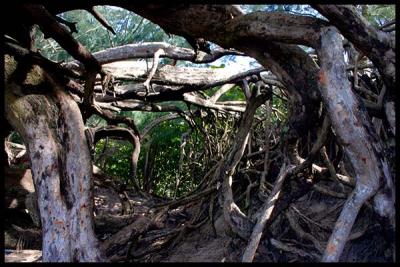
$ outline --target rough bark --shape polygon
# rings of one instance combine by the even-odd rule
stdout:
[[[236,7],[211,5],[195,6],[182,5],[171,7],[163,5],[151,5],[141,6],[118,1],[114,3],[136,12],[157,23],[167,31],[191,38],[206,37],[224,47],[234,47],[243,51],[270,69],[285,86],[288,94],[291,108],[291,115],[300,114],[295,116],[290,116],[292,130],[288,136],[287,146],[293,162],[297,160],[297,140],[311,129],[318,114],[320,95],[316,92],[320,91],[335,132],[356,173],[356,187],[346,203],[330,239],[324,255],[323,261],[338,261],[357,214],[362,205],[381,188],[374,198],[376,211],[381,215],[389,217],[394,223],[394,186],[382,146],[364,108],[352,91],[347,79],[341,40],[336,30],[320,20],[291,15],[259,12],[245,15]],[[394,72],[394,49],[387,37],[370,29],[357,15],[352,8],[340,6],[319,7],[341,31],[357,46],[370,49],[368,54],[381,73],[387,86],[392,92],[395,79]],[[178,99],[217,109],[221,103],[205,100],[187,92],[204,89],[210,86],[210,79],[197,80],[193,81],[184,76],[188,73],[178,73],[172,78],[156,72],[153,81],[172,87],[164,91],[162,86],[148,97],[145,86],[141,92],[130,92],[120,98],[132,97],[152,101]],[[223,177],[224,215],[231,227],[244,238],[243,230],[247,225],[245,218],[233,201],[231,185],[233,172],[242,155],[248,136],[248,122],[241,121],[238,139],[219,171],[219,178]],[[44,127],[43,121],[54,119],[59,113],[64,116],[62,99],[66,101],[60,90],[54,89],[51,96],[30,96],[27,101],[42,103],[44,98],[50,106],[56,106],[52,114],[46,114],[38,119],[30,117],[39,127],[35,130],[52,132],[52,129]],[[55,124],[61,135],[57,137],[58,132],[47,141],[50,150],[61,159],[57,162],[65,162],[69,154],[60,152],[58,144],[71,137],[62,133],[72,124]],[[321,69],[319,73],[311,58],[298,47],[276,42],[305,44],[317,48]],[[135,69],[131,69],[128,73],[116,73],[121,81],[127,80],[144,81],[147,76],[146,72],[134,73]],[[394,103],[391,95],[384,108],[394,134]],[[48,16],[34,6],[30,11],[42,25]],[[67,209],[74,195],[60,190],[61,198]],[[73,181],[62,179],[62,170],[58,173],[61,189],[68,188]],[[95,82],[93,74],[89,77],[90,88],[86,88],[86,100],[91,94],[89,90]],[[241,77],[236,77],[217,81],[216,85],[221,85],[228,81],[234,82]],[[176,91],[178,83],[173,83],[176,76],[185,84]],[[57,176],[53,169],[63,168],[58,165],[47,171],[48,175]],[[253,107],[249,105],[244,115],[247,119]],[[25,74],[20,71],[12,79],[21,79]],[[32,110],[38,114],[46,113],[32,105]],[[13,85],[14,94],[21,94],[22,90]],[[7,99],[16,102],[11,93],[7,93]],[[239,111],[240,106],[232,105],[229,109]],[[339,22],[332,18],[333,14],[341,18]],[[286,28],[282,26],[281,20],[285,22]],[[171,69],[168,65],[162,68]],[[63,45],[69,47],[68,42]],[[54,32],[60,31],[54,28]],[[63,117],[56,122],[62,121]]]
[[[99,261],[103,260],[93,228],[93,208],[91,162],[90,154],[85,138],[82,118],[77,105],[73,99],[69,96],[37,65],[22,64],[9,55],[5,55],[6,105],[6,117],[9,122],[22,136],[29,152],[34,183],[38,198],[43,234],[43,262]],[[46,94],[27,94],[27,88],[40,88]]]
[[[319,31],[328,24],[320,20],[284,14],[250,14],[246,15],[236,7],[228,5],[224,6],[210,5],[175,7],[177,6],[149,5],[141,9],[133,5],[125,7],[158,24],[164,29],[174,34],[183,35],[187,34],[197,37],[203,37],[224,47],[232,47],[256,59],[273,73],[285,86],[290,98],[291,114],[297,114],[294,116],[290,116],[292,129],[287,138],[290,147],[294,150],[291,154],[296,155],[297,138],[303,136],[313,125],[316,120],[320,101],[318,79],[318,68],[310,56],[300,48],[294,45],[289,45],[279,42],[293,42],[318,46]],[[271,18],[280,18],[296,28],[291,31],[289,26],[279,30],[282,24],[274,22]],[[299,33],[310,30],[309,35],[288,38],[284,37],[294,32]],[[302,27],[297,28],[294,24],[295,18],[304,22]],[[252,20],[244,20],[248,17],[261,19],[264,23],[257,21],[253,23]],[[178,16],[180,20],[170,19]],[[256,26],[253,32],[251,25]],[[242,34],[238,37],[238,30]],[[267,36],[272,38],[265,40]],[[308,37],[306,41],[304,36]]]
[[[317,42],[319,29],[327,24],[325,21],[311,17],[299,16],[277,12],[254,12],[250,14],[245,14],[235,6],[231,5],[195,5],[173,6],[161,4],[143,6],[129,5],[123,7],[132,10],[138,14],[151,20],[162,26],[163,29],[169,32],[201,38],[205,38],[208,40],[215,39],[215,43],[219,43],[227,38],[231,38],[232,43],[236,42],[235,35],[239,38],[260,39],[268,39],[272,41],[280,41],[288,43],[304,44],[313,46]],[[229,36],[222,34],[227,32],[237,34]],[[171,20],[170,17],[179,17],[179,20]]]
[[[323,15],[328,18],[331,24],[338,28],[345,38],[351,41],[355,46],[358,49],[371,59],[378,69],[388,87],[389,91],[394,92],[395,88],[395,55],[394,44],[392,46],[390,34],[376,29],[365,20],[356,10],[354,6],[348,5],[314,5],[312,6]]]
[[[30,4],[22,5],[20,12],[26,15],[31,19],[31,23],[39,25],[44,34],[48,37],[52,37],[75,58],[83,63],[88,69],[92,69],[98,72],[101,72],[101,67],[97,60],[93,56],[88,50],[77,41],[75,39],[65,28],[60,25],[56,19],[45,7],[41,5]]]
[[[256,90],[252,92],[252,93],[245,111],[242,116],[235,139],[235,141],[228,154],[224,160],[220,168],[216,170],[216,175],[218,175],[218,180],[222,182],[222,202],[224,219],[232,231],[246,240],[250,235],[253,224],[234,202],[232,188],[233,175],[239,162],[242,157],[248,141],[250,128],[251,128],[254,115],[258,107],[267,99],[265,91],[261,93]]]
[[[199,87],[204,86],[216,86],[240,79],[244,77],[259,73],[265,70],[264,68],[255,68],[248,71],[240,72],[236,73],[232,71],[228,71],[225,69],[215,69],[192,67],[177,67],[169,65],[161,65],[155,73],[152,79],[152,82],[157,84],[174,85],[180,85],[195,86]],[[124,61],[120,62],[110,63],[103,66],[105,70],[113,73],[114,79],[119,80],[141,81],[144,82],[147,77],[147,70],[146,66],[136,61]]]
[[[164,42],[153,42],[149,43],[130,44],[122,46],[111,48],[94,53],[93,52],[93,56],[102,64],[129,59],[140,58],[148,58],[153,57],[154,53],[159,49],[163,49],[165,54],[159,57],[165,57],[178,60],[183,60],[192,61],[196,63],[208,63],[212,62],[221,57],[227,55],[242,55],[240,52],[228,50],[224,50],[220,49],[213,51],[211,55],[200,51],[198,52],[197,59],[195,52],[191,49],[179,47],[174,46]]]
[[[346,203],[334,229],[323,257],[323,261],[338,261],[359,210],[364,202],[376,193],[383,182],[385,190],[377,195],[375,208],[378,213],[394,219],[394,188],[391,175],[388,168],[387,161],[384,156],[382,147],[373,127],[367,117],[365,109],[361,106],[351,88],[350,84],[347,79],[340,36],[336,29],[328,26],[321,35],[321,45],[318,51],[321,62],[321,67],[319,79],[322,89],[321,93],[337,137],[349,159],[356,175],[356,187]]]

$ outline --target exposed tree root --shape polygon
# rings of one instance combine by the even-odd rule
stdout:
[[[259,212],[259,216],[257,219],[257,223],[254,227],[250,239],[249,243],[244,253],[242,258],[242,262],[252,262],[260,240],[265,225],[268,219],[269,220],[273,210],[275,207],[275,202],[279,197],[283,183],[288,175],[289,175],[294,168],[294,166],[288,166],[282,165],[280,173],[275,183],[271,193],[267,200]]]

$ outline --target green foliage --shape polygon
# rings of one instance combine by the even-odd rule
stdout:
[[[23,140],[21,136],[18,132],[14,131],[12,132],[11,133],[9,137],[9,140],[7,140],[14,143],[23,144]]]
[[[245,101],[245,97],[243,91],[239,86],[236,86],[234,87],[224,94],[219,98],[219,101],[223,102],[224,101]]]
[[[95,9],[102,14],[117,34],[114,35],[106,29],[88,12],[84,10],[74,10],[63,13],[58,16],[70,22],[77,22],[76,26],[79,33],[73,33],[74,38],[87,48],[91,52],[99,51],[107,48],[134,43],[149,42],[166,42],[185,47],[191,47],[184,38],[173,35],[168,36],[159,26],[139,16],[134,13],[121,8],[109,6],[100,6]],[[63,61],[72,60],[72,57],[64,50],[52,39],[45,39],[42,33],[38,30],[35,41],[37,46],[42,54],[52,60],[57,61]]]
[[[181,135],[189,130],[189,127],[183,119],[176,119],[162,122],[152,130],[148,139],[152,143],[151,145],[157,148],[155,155],[155,167],[153,175],[153,179],[157,181],[155,184],[155,194],[163,196],[171,197],[174,191],[175,183],[175,178],[176,180],[180,154]],[[149,142],[146,146],[144,144],[138,164],[139,170],[143,170],[144,166],[145,156],[149,147]],[[142,121],[141,127],[147,124],[146,121],[150,121],[150,117],[154,118],[164,114],[148,114],[149,116]],[[139,174],[140,179],[144,180],[142,171]]]
[[[225,64],[221,64],[220,66],[210,66],[211,69],[216,69],[225,68]]]
[[[258,11],[275,12],[282,12],[295,14],[300,15],[311,16],[321,18],[321,15],[309,5],[289,4],[280,5],[278,4],[274,4],[270,5],[242,5],[241,8],[247,13]]]
[[[395,5],[359,5],[358,8],[362,14],[370,23],[376,27],[379,27],[392,20],[395,19]]]
[[[287,101],[285,101],[280,97],[274,96],[272,99],[271,108],[272,106],[272,114],[271,118],[273,125],[277,126],[278,125],[282,123],[287,121],[288,117],[288,110]],[[281,95],[277,92],[276,91],[277,95]]]
[[[238,86],[234,86],[234,87],[229,90],[229,91],[225,93],[220,97],[218,101],[245,101],[245,97],[242,89]],[[221,88],[221,86],[217,86],[209,89],[205,91],[205,93],[207,96],[211,96]]]
[[[127,141],[115,140],[109,139],[107,146],[106,155],[107,155],[102,162],[98,162],[99,157],[104,149],[105,143],[106,143],[105,139],[101,139],[96,145],[95,150],[95,162],[100,165],[102,169],[105,173],[114,177],[119,178],[120,182],[130,182],[131,162],[131,156],[133,149],[132,144]]]

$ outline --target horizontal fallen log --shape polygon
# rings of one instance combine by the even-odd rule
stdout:
[[[221,48],[211,51],[211,55],[199,50],[197,56],[194,50],[186,48],[174,46],[168,43],[162,42],[143,42],[145,43],[131,44],[110,48],[93,53],[93,56],[97,59],[99,63],[103,64],[130,59],[145,58],[152,58],[157,50],[163,49],[164,53],[160,58],[166,58],[189,61],[196,63],[209,63],[227,55],[233,55],[244,56],[244,54],[238,51],[221,49]],[[75,61],[66,64],[67,66],[78,62]]]
[[[162,65],[156,71],[152,80],[154,83],[170,85],[177,85],[214,86],[214,84],[220,85],[242,78],[265,71],[265,68],[261,67],[256,68],[241,72],[234,71],[233,69],[217,69],[188,67],[177,67],[169,65]],[[146,66],[139,61],[124,61],[122,62],[117,62],[103,65],[103,68],[111,73],[116,80],[140,81],[143,82],[147,79],[147,75],[148,71]]]

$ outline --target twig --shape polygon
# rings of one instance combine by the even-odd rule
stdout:
[[[146,97],[149,93],[150,87],[150,82],[154,75],[157,69],[159,61],[159,57],[162,55],[165,55],[165,51],[163,49],[159,49],[155,52],[153,60],[153,64],[147,79],[146,80],[143,84],[145,86],[146,90]],[[155,93],[154,89],[153,92]]]
[[[226,84],[222,86],[221,87],[221,88],[211,96],[208,100],[215,103],[222,95],[235,86],[235,84]]]
[[[392,20],[387,23],[386,23],[380,27],[379,28],[380,30],[384,30],[383,29],[396,23],[396,22],[395,18],[394,20]]]
[[[309,240],[310,241],[311,241],[319,252],[323,253],[324,250],[322,246],[318,240],[313,236],[310,234],[305,232],[302,228],[296,221],[296,220],[291,213],[290,210],[284,213],[289,222],[289,224],[291,228],[300,238]]]
[[[302,213],[301,213],[293,204],[289,207],[305,220],[311,223],[312,223],[322,229],[329,231],[333,230],[332,229],[328,227],[322,225],[316,222],[308,217]]]
[[[356,53],[354,63],[353,76],[353,80],[354,88],[360,88],[358,84],[358,61],[359,57],[358,53]]]
[[[184,205],[195,201],[217,190],[215,187],[211,187],[213,188],[209,188],[195,195],[191,195],[187,197],[184,197],[174,201],[158,204],[153,206],[153,208],[157,208],[167,206],[171,209],[176,207]]]
[[[270,117],[271,113],[270,101],[267,101],[265,105],[266,107],[266,117],[264,121],[265,123],[264,127],[265,129],[265,139],[264,146],[263,150],[265,151],[264,158],[263,172],[262,172],[260,181],[259,190],[259,196],[263,196],[265,195],[266,187],[265,183],[266,183],[265,179],[268,173],[270,160],[269,156],[270,148],[269,144],[269,140],[271,133]]]
[[[330,196],[337,198],[346,199],[347,197],[347,195],[343,193],[335,192],[319,185],[316,184],[312,186],[316,191],[322,194]]]
[[[395,31],[396,27],[396,25],[393,25],[390,27],[382,29],[382,31],[386,32],[390,32]]]
[[[141,138],[143,139],[152,129],[161,123],[168,120],[172,120],[175,119],[180,118],[180,115],[178,114],[170,114],[163,116],[156,119],[151,122],[147,125],[146,126],[143,130],[141,134]]]
[[[341,185],[340,181],[336,173],[336,171],[333,165],[328,156],[326,151],[326,147],[325,146],[321,148],[320,153],[322,157],[324,163],[327,167],[330,173],[330,176]]]

